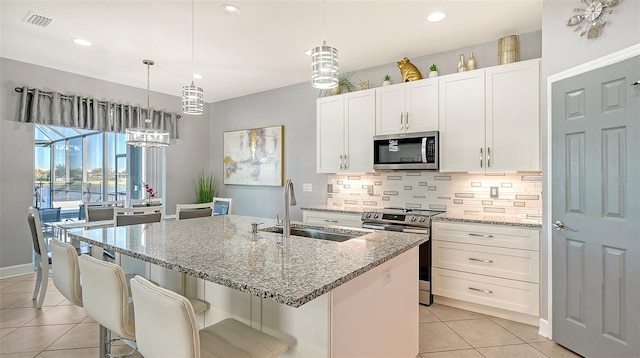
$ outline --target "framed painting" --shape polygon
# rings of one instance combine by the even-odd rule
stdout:
[[[239,185],[274,186],[283,186],[283,133],[285,127],[281,126],[258,128],[224,132],[223,145],[224,184]]]

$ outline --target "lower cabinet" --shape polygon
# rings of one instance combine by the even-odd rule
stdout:
[[[303,210],[303,222],[307,224],[326,224],[353,227],[362,227],[361,213],[330,212],[310,210]]]
[[[518,321],[537,325],[539,313],[539,279],[540,275],[539,254],[539,230],[509,226],[464,223],[434,222],[432,228],[432,268],[432,289],[436,302],[438,302]]]

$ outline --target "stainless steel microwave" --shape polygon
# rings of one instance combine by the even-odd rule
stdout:
[[[374,136],[374,159],[373,168],[377,170],[438,170],[439,164],[439,133],[436,131],[425,132]]]

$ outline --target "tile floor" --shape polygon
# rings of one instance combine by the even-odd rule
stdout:
[[[84,309],[77,307],[67,300],[58,292],[50,278],[44,303],[42,309],[35,309],[35,302],[31,300],[35,281],[35,274],[0,280],[0,358],[9,358],[94,357],[98,355],[98,324],[87,316]],[[460,358],[529,357],[551,358],[580,357],[555,343],[538,335],[536,327],[440,305],[434,304],[429,307],[420,306],[420,358]],[[130,350],[123,344],[118,344],[112,353],[125,354]],[[141,357],[138,353],[131,357]]]

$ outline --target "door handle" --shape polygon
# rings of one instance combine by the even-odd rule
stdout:
[[[346,153],[343,157],[344,164],[344,168],[342,169],[346,170],[348,167],[348,163],[347,156]]]
[[[406,112],[406,121],[405,119],[406,125],[405,127],[408,131],[409,127],[409,114],[410,113]]]
[[[487,147],[487,168],[491,167],[490,166],[490,155],[491,157],[490,151],[490,147]]]
[[[480,148],[480,166],[482,169],[483,165],[483,150],[484,149]]]
[[[401,112],[400,120],[401,124],[400,126],[400,130],[403,130],[404,128],[404,113]]]
[[[339,156],[340,160],[339,163],[340,167],[340,171],[341,170],[345,169],[343,167],[343,155],[341,155]]]
[[[566,231],[569,229],[559,220],[558,220],[553,223],[553,225],[554,229],[558,231]]]

